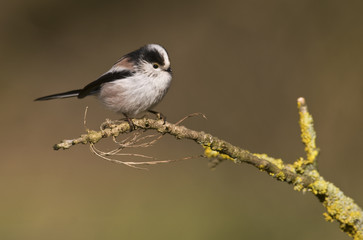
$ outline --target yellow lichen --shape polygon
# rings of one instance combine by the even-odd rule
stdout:
[[[296,191],[301,191],[305,189],[303,185],[301,184],[296,184],[298,185],[294,185],[293,189]]]
[[[208,146],[204,146],[205,149],[204,154],[206,157],[210,158],[214,158],[218,156],[218,152],[213,150]]]
[[[280,170],[284,169],[284,164],[282,160],[283,159],[277,159],[270,157],[266,154],[260,154],[254,153],[253,155],[266,160],[277,166]]]
[[[320,176],[319,172],[316,170],[312,170],[308,172],[307,175],[314,179],[318,179]]]
[[[276,178],[282,181],[284,181],[286,178],[285,174],[281,171],[280,172],[276,174]]]
[[[303,183],[302,178],[300,177],[296,177],[293,182],[294,186],[294,190],[299,191],[304,190],[305,188],[302,183]]]
[[[355,235],[351,237],[354,237],[354,240],[362,240],[363,238],[363,234],[362,230],[358,231],[357,231]]]
[[[303,158],[299,158],[298,160],[293,163],[293,166],[296,172],[300,173],[304,173],[304,170],[305,162]]]
[[[302,105],[303,103],[299,101],[298,102],[299,114],[300,118],[299,123],[301,131],[301,139],[305,146],[305,151],[307,155],[307,159],[305,160],[305,164],[314,164],[317,156],[319,152],[318,148],[316,146],[316,135],[315,131],[313,127],[313,119],[311,115],[307,110],[307,108]]]
[[[326,194],[328,185],[328,184],[329,183],[324,180],[320,179],[315,181],[308,187],[310,187],[314,195],[319,195]]]
[[[235,160],[228,155],[223,153],[218,152],[220,151],[214,150],[209,146],[203,146],[205,150],[204,151],[204,155],[209,158],[219,158],[231,160],[232,160],[234,161]]]
[[[354,239],[362,239],[362,230],[357,228],[356,221],[361,221],[362,217],[362,213],[360,209],[354,202],[351,198],[345,196],[338,187],[320,177],[318,172],[315,170],[308,174],[316,180],[309,186],[311,190],[315,195],[324,196],[322,199],[327,211],[324,215],[326,220],[331,222],[335,219],[340,223],[340,227],[343,231],[348,233],[349,236],[354,237]]]
[[[327,213],[326,212],[322,214],[324,215],[326,221],[331,222],[333,222],[334,219]]]

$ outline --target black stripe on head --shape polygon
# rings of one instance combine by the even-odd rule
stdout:
[[[156,63],[160,65],[160,66],[164,66],[165,64],[165,60],[164,58],[159,51],[153,48],[146,48],[144,51],[143,56],[143,60],[144,60],[150,63]]]
[[[162,66],[166,65],[165,64],[165,60],[162,54],[156,49],[152,47],[149,46],[151,45],[147,45],[142,47],[141,48],[127,54],[127,55],[124,56],[130,59],[130,61],[136,62],[145,61],[146,61],[150,63],[156,63]]]

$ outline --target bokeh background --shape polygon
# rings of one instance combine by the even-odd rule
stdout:
[[[225,162],[212,171],[208,168],[206,159],[196,159],[151,167],[147,171],[137,170],[105,161],[91,153],[87,146],[78,146],[66,151],[52,151],[52,145],[65,138],[75,137],[84,132],[83,119],[84,109],[88,106],[88,127],[96,130],[105,118],[116,119],[120,117],[106,110],[92,97],[82,100],[72,99],[44,102],[33,102],[34,98],[53,93],[79,88],[94,80],[111,66],[122,55],[147,43],[159,43],[166,47],[171,57],[174,74],[172,86],[166,98],[156,109],[167,115],[169,121],[174,122],[192,112],[201,112],[207,115],[208,121],[197,117],[185,121],[185,125],[196,130],[203,130],[253,152],[264,153],[292,162],[304,154],[299,134],[296,98],[304,96],[314,117],[320,149],[319,166],[322,175],[363,206],[362,144],[363,92],[363,1],[268,1],[120,1],[19,0],[1,2],[0,13],[1,109],[0,214],[0,239],[268,239],[350,239],[338,229],[338,223],[325,222],[323,216],[324,208],[312,194],[293,191],[290,185],[276,181],[252,167]],[[203,150],[193,142],[175,140],[167,136],[154,147],[139,151],[163,159],[173,159],[201,154]],[[106,141],[102,149],[111,149],[115,146]]]

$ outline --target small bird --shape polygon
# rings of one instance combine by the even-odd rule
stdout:
[[[110,69],[96,80],[88,84],[84,88],[46,96],[35,99],[35,101],[38,101],[76,97],[80,99],[90,95],[97,96],[100,101],[109,109],[113,111],[124,115],[132,128],[135,128],[130,118],[134,117],[140,113],[148,111],[154,114],[165,121],[165,117],[161,114],[151,109],[160,102],[167,92],[170,86],[172,78],[172,73],[169,56],[165,48],[157,44],[148,44],[138,49],[125,55],[116,62]]]

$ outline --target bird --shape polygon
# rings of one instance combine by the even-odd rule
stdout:
[[[40,101],[76,97],[79,99],[89,96],[96,96],[105,107],[117,113],[123,114],[129,123],[131,128],[135,128],[130,118],[136,117],[139,113],[149,112],[157,115],[165,124],[166,119],[164,115],[156,111],[152,110],[163,98],[166,94],[171,84],[172,78],[172,73],[170,59],[168,54],[165,48],[158,44],[148,44],[123,56],[106,72],[97,79],[87,85],[83,88],[46,96],[35,99],[35,101]]]

